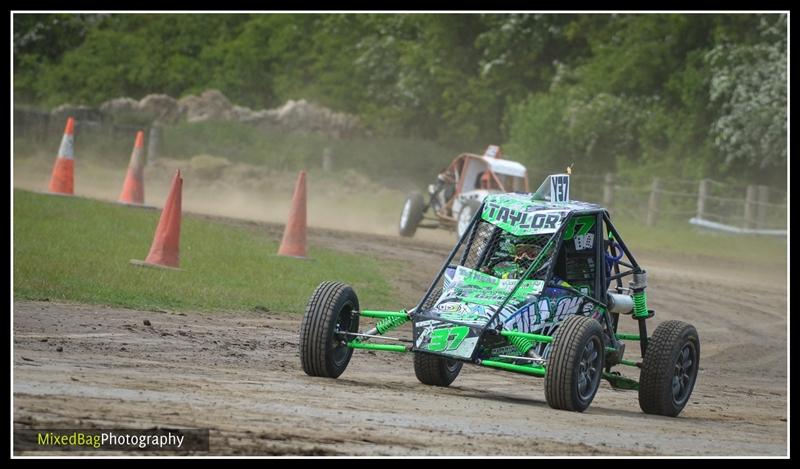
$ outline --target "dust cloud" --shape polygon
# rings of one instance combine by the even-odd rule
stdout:
[[[222,170],[208,168],[193,160],[173,160],[163,159],[145,167],[145,204],[162,208],[175,171],[180,169],[183,179],[182,203],[184,212],[221,216],[271,223],[286,223],[297,177],[297,172],[274,171],[261,167],[233,163]],[[346,171],[329,174],[311,171],[307,175],[307,222],[309,227],[333,229],[363,233],[396,236],[399,216],[406,194],[400,191],[383,187],[379,183],[354,172]],[[126,168],[76,160],[75,173],[75,195],[99,200],[116,201],[121,190]],[[19,158],[14,162],[13,183],[15,188],[39,192],[46,191],[52,168],[52,158]],[[442,230],[419,230],[414,237],[420,240],[450,245],[455,239],[453,232]]]

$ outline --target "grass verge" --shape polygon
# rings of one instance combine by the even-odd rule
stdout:
[[[781,237],[746,235],[737,235],[716,232],[696,227],[685,221],[670,223],[664,222],[655,227],[647,227],[636,221],[622,217],[612,219],[621,235],[634,254],[639,250],[645,250],[657,255],[672,258],[677,257],[690,258],[698,260],[713,259],[756,265],[763,267],[778,266],[785,268],[787,260],[787,238]]]
[[[275,256],[277,241],[253,231],[184,215],[181,229],[181,272],[133,267],[129,259],[143,259],[149,249],[160,212],[123,206],[79,198],[61,197],[14,190],[14,263],[14,297],[20,299],[53,299],[153,310],[195,310],[200,311],[265,309],[300,313],[314,288],[322,281],[336,279],[351,284],[359,294],[361,301],[373,305],[389,305],[397,302],[377,260],[325,249],[310,247],[310,261]]]

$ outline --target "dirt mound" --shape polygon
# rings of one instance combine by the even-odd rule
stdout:
[[[139,103],[142,112],[150,117],[154,120],[162,122],[175,122],[182,116],[183,112],[179,105],[178,101],[171,97],[163,94],[152,94],[144,97]]]
[[[117,119],[134,117],[140,120],[149,120],[161,123],[174,123],[181,119],[184,113],[177,101],[173,98],[163,94],[153,94],[145,96],[140,102],[128,97],[122,97],[109,100],[102,103],[99,107],[99,111],[107,115]]]
[[[220,90],[205,90],[201,95],[189,95],[177,100],[165,94],[151,94],[138,101],[129,97],[120,97],[105,101],[96,109],[84,106],[64,105],[52,111],[60,116],[79,114],[83,116],[91,115],[99,120],[98,116],[116,118],[131,118],[164,123],[218,121],[233,121],[276,126],[295,131],[327,133],[339,137],[347,137],[361,130],[358,118],[353,115],[332,110],[301,99],[297,101],[289,100],[280,108],[256,110],[233,104]]]
[[[191,95],[180,99],[178,102],[187,122],[199,122],[211,120],[234,120],[233,106],[229,100],[218,90],[207,90],[199,96]]]
[[[302,99],[298,101],[290,100],[280,108],[266,112],[265,118],[288,128],[295,130],[320,131],[334,131],[343,135],[350,134],[358,128],[358,121],[356,117],[348,114],[335,112],[329,109],[313,104]]]

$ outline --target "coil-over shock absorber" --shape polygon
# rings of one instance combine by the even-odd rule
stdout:
[[[645,319],[648,315],[646,292],[643,290],[633,293],[632,297],[634,306],[633,311],[633,317],[637,319],[644,317]]]
[[[535,341],[525,337],[513,335],[508,337],[509,342],[516,348],[520,356],[532,358],[536,361],[543,361],[541,356],[537,354],[534,350],[535,345]]]
[[[510,336],[508,338],[512,345],[516,347],[519,354],[525,356],[528,352],[533,346],[533,341],[527,338],[519,336]]]
[[[647,299],[645,290],[647,285],[647,278],[646,271],[642,271],[633,273],[633,279],[629,284],[631,290],[634,307],[632,317],[638,321],[639,326],[640,344],[642,356],[644,356],[647,345],[647,338],[646,319],[653,316],[647,305]]]
[[[376,325],[375,328],[377,330],[378,334],[383,335],[387,331],[399,326],[403,324],[410,319],[406,316],[391,316],[380,320]]]

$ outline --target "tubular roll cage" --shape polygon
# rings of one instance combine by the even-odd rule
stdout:
[[[482,155],[467,153],[462,153],[451,162],[447,167],[445,171],[452,169],[455,171],[458,167],[460,162],[460,171],[456,171],[459,175],[456,189],[451,197],[446,201],[442,208],[451,210],[456,199],[462,194],[464,182],[464,174],[471,161],[477,159],[483,159]],[[511,192],[506,190],[505,185],[498,177],[496,172],[487,168],[484,173],[488,172],[501,191]],[[431,220],[441,219],[450,222],[457,222],[454,216],[436,212]],[[529,191],[529,183],[527,171],[523,178],[525,191]],[[424,212],[426,212],[431,205],[435,194],[432,194],[425,205]],[[424,225],[420,224],[419,227],[426,228],[436,228],[438,225]]]
[[[551,343],[554,336],[521,332],[514,330],[504,330],[499,322],[495,328],[490,327],[525,279],[538,270],[546,259],[551,259],[544,277],[545,286],[565,289],[597,305],[602,313],[601,321],[605,335],[611,345],[606,347],[606,352],[616,359],[607,364],[603,376],[623,386],[635,387],[639,384],[632,380],[610,373],[610,368],[617,364],[639,368],[642,363],[621,359],[622,346],[621,341],[639,341],[642,357],[647,348],[647,335],[646,320],[654,315],[653,310],[647,310],[647,314],[633,314],[639,325],[639,334],[617,333],[619,313],[609,312],[604,296],[610,287],[610,282],[614,281],[617,294],[631,290],[624,287],[622,279],[630,275],[646,273],[639,265],[622,239],[605,209],[599,208],[569,211],[559,227],[485,325],[484,333],[497,334],[508,338],[517,337],[536,343]],[[464,234],[451,251],[438,273],[417,305],[410,310],[390,311],[367,310],[355,311],[353,315],[379,319],[377,326],[365,333],[338,332],[352,339],[343,341],[349,348],[397,352],[416,351],[411,340],[387,337],[382,334],[402,325],[411,320],[427,301],[461,247],[466,245],[458,265],[465,264],[476,234],[475,226],[482,220],[483,202]],[[596,269],[594,297],[569,287],[552,283],[553,273],[560,247],[559,243],[565,229],[574,217],[595,216],[594,231],[595,239],[604,240],[602,229],[604,225],[610,243],[602,249],[595,248],[595,261]],[[522,365],[495,360],[481,360],[473,357],[472,362],[479,365],[539,376],[545,376],[546,367],[541,365]],[[618,257],[617,245],[629,262],[620,259],[613,264],[611,276],[606,274],[604,253],[607,247],[611,256]],[[400,345],[366,342],[373,338],[412,343],[412,345]],[[494,225],[492,236],[496,236],[502,229]],[[478,264],[482,263],[488,252],[482,252]],[[630,270],[621,271],[620,264]],[[527,358],[519,355],[519,359]]]

